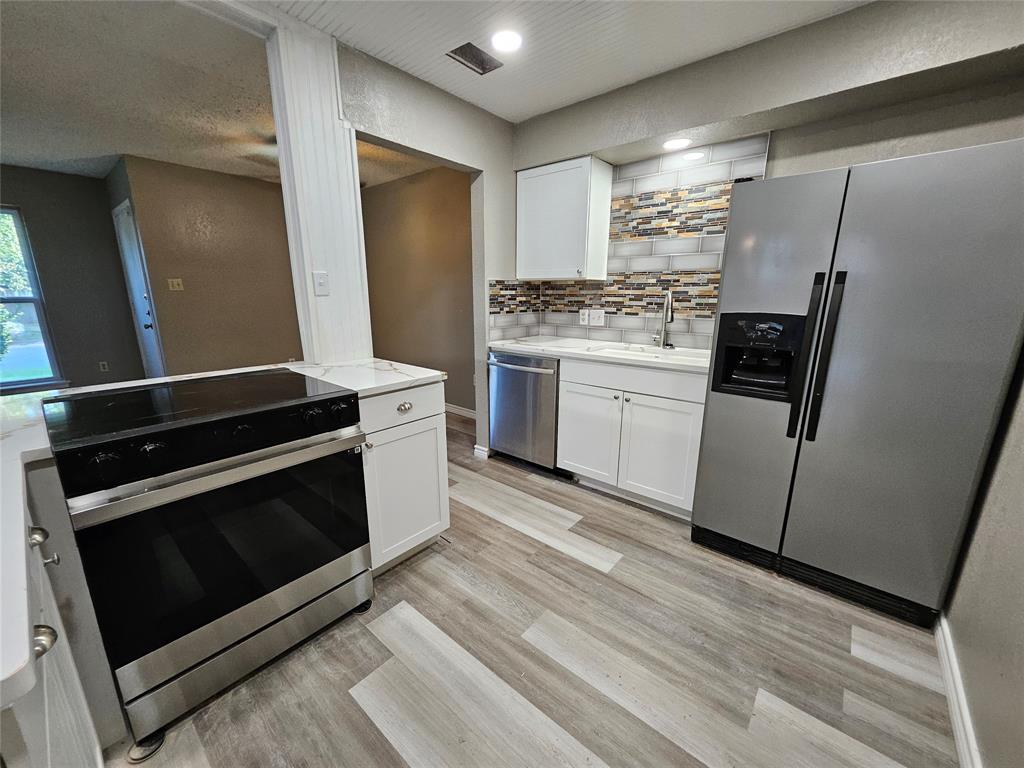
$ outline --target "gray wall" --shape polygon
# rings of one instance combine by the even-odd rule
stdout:
[[[105,185],[102,179],[3,165],[0,186],[2,203],[21,208],[34,255],[46,306],[46,313],[62,374],[73,387],[141,378],[143,372]],[[109,363],[109,372],[99,371],[100,360]]]
[[[947,616],[982,758],[986,768],[1009,768],[1019,766],[1024,755],[1024,728],[1021,720],[1024,703],[1024,532],[1024,397],[1018,397],[1012,417]]]
[[[515,126],[514,163],[518,169],[594,152],[615,164],[654,154],[656,144],[637,148],[633,159],[604,150],[684,131],[698,143],[728,139],[805,123],[850,110],[850,99],[836,95],[954,65],[1024,45],[1024,3],[926,2],[878,2],[655,76],[596,97],[533,118]],[[949,72],[929,84],[935,91],[948,90]],[[906,99],[909,83],[890,95],[892,103]]]
[[[772,133],[766,175],[770,177],[782,176],[1007,140],[1024,136],[1024,77],[1014,77],[979,86],[887,107],[863,111]]]
[[[374,354],[379,357],[445,370],[450,374],[445,386],[446,402],[475,411],[473,372],[472,261],[470,223],[470,175],[440,167],[366,189],[362,193],[364,233]]]

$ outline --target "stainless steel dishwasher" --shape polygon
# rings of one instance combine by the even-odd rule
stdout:
[[[488,359],[489,378],[490,428],[490,448],[553,469],[555,464],[558,382],[559,360],[550,358],[491,352]]]

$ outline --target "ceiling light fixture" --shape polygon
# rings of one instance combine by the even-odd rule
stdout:
[[[700,159],[704,157],[704,152],[700,151],[694,151],[692,152],[687,152],[682,156],[683,160],[696,160]]]
[[[495,33],[490,40],[495,50],[502,52],[512,52],[518,50],[522,44],[522,36],[513,30],[503,30]]]
[[[685,138],[675,138],[664,142],[663,147],[664,149],[671,150],[682,149],[691,145],[693,140]]]

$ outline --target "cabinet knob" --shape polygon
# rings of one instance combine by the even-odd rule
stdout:
[[[578,276],[582,276],[583,269],[580,267],[576,270]]]
[[[38,659],[45,655],[53,646],[56,642],[58,638],[57,632],[51,627],[47,625],[35,625],[33,629],[33,650],[35,658]]]
[[[404,401],[397,406],[397,411],[404,414],[412,410],[413,404],[408,401]]]
[[[631,402],[631,398],[627,397],[625,397],[624,400],[626,403]]]
[[[613,395],[613,399],[615,400],[619,400],[619,396],[620,397],[617,393],[616,395]]]
[[[28,530],[28,542],[31,548],[35,548],[39,546],[49,538],[49,533],[47,529],[37,526],[31,526]]]
[[[59,566],[61,563],[61,558],[59,554],[55,552],[49,557],[42,560],[43,565],[50,565]]]
[[[374,446],[374,444],[370,442],[366,442],[368,443],[365,443],[365,449],[368,450],[372,449]]]

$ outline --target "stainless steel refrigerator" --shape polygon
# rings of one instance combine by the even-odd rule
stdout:
[[[692,540],[781,571],[920,624],[932,623],[947,591],[1024,334],[1024,139],[797,176],[734,185],[693,512]]]

